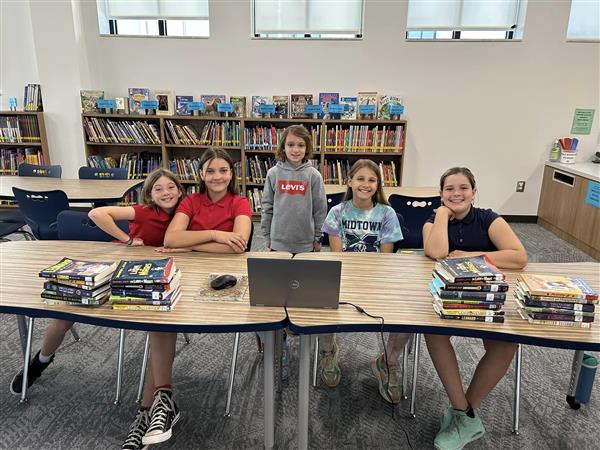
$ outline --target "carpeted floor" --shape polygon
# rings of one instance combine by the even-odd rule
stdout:
[[[113,405],[115,386],[118,330],[78,324],[82,341],[77,343],[68,335],[54,362],[29,391],[29,403],[21,404],[9,391],[9,383],[22,364],[14,316],[0,315],[0,403],[0,449],[97,449],[120,448],[136,408],[134,403],[145,334],[131,330],[127,335],[122,403],[118,406]],[[311,390],[309,447],[316,449],[370,449],[411,448],[419,449],[430,448],[439,426],[439,415],[447,404],[447,399],[423,344],[418,390],[417,419],[410,419],[406,400],[394,410],[380,398],[369,366],[370,358],[377,354],[381,345],[374,333],[340,334],[342,382],[335,390],[321,386]],[[192,335],[189,346],[180,338],[174,372],[176,398],[182,411],[182,421],[175,426],[173,439],[152,449],[257,449],[263,447],[262,361],[252,333],[242,335],[231,417],[223,418],[233,335]],[[600,382],[596,382],[591,402],[577,411],[572,411],[564,401],[573,352],[526,346],[523,355],[521,420],[519,437],[511,434],[513,372],[512,368],[484,403],[480,412],[487,431],[486,436],[468,447],[474,449],[520,448],[596,449],[600,417]],[[277,398],[275,447],[279,449],[296,448],[298,338],[290,337],[290,376]],[[532,262],[594,261],[590,257],[534,224],[512,224],[527,249]],[[480,340],[456,338],[455,343],[464,377],[467,381],[483,351]],[[34,350],[39,349],[46,320],[36,320]],[[255,235],[253,250],[264,250],[264,242]]]

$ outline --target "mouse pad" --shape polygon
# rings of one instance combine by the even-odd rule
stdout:
[[[229,273],[227,274],[236,277],[237,281],[236,285],[230,288],[219,290],[213,289],[210,285],[211,281],[220,276],[226,274],[222,273],[210,273],[208,279],[198,291],[195,299],[201,301],[220,301],[239,302],[243,301],[245,295],[248,289],[248,276],[245,274],[235,274]]]

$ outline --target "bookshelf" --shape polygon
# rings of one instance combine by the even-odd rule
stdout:
[[[312,163],[321,173],[326,184],[343,185],[350,167],[359,158],[370,158],[379,165],[384,175],[384,186],[401,186],[407,125],[406,120],[362,120],[270,118],[206,116],[166,116],[83,113],[82,120],[86,154],[88,165],[130,167],[130,177],[143,178],[151,171],[160,166],[168,168],[179,175],[188,193],[193,192],[198,178],[198,159],[205,148],[218,147],[226,149],[234,161],[241,193],[249,198],[257,217],[261,216],[258,207],[267,170],[275,163],[275,152],[281,132],[288,126],[301,123],[312,133],[314,148]]]

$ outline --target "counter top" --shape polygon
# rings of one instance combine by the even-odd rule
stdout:
[[[600,164],[589,162],[569,164],[566,164],[558,162],[551,162],[547,161],[545,165],[555,168],[568,173],[574,175],[580,176],[591,180],[600,183]]]

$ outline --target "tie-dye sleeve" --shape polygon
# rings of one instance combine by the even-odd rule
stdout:
[[[329,212],[322,227],[322,231],[332,236],[342,236],[341,223],[340,217],[342,212],[343,203],[340,203],[332,208]]]
[[[403,239],[402,233],[396,212],[389,206],[385,205],[385,211],[382,224],[380,243],[394,243]]]

